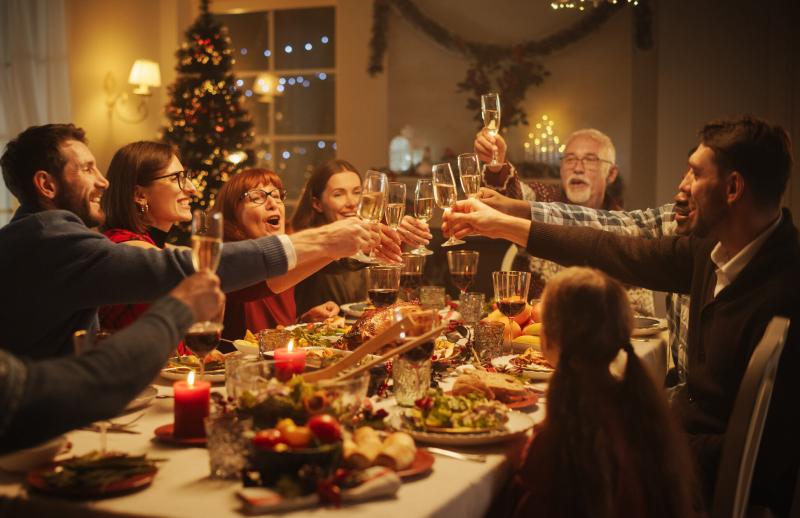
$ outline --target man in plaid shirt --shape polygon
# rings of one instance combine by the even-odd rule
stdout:
[[[632,236],[651,238],[673,235],[684,235],[690,232],[691,220],[688,204],[693,180],[690,170],[685,173],[673,202],[651,209],[626,211],[598,209],[558,202],[542,202],[532,201],[536,196],[526,196],[527,186],[519,178],[513,165],[506,162],[507,175],[502,178],[502,190],[515,197],[510,199],[493,189],[481,188],[479,198],[488,205],[503,212],[520,217],[528,217],[533,221],[563,225],[586,226]],[[686,340],[689,324],[689,295],[668,292],[666,299],[669,332],[671,365],[667,374],[666,385],[673,386],[686,382]],[[481,147],[491,146],[491,136],[479,134],[475,146],[476,152],[487,151]],[[494,143],[505,152],[505,144],[500,136]],[[499,181],[496,176],[491,183]]]
[[[628,235],[653,238],[669,235],[685,235],[690,232],[693,219],[688,204],[693,177],[688,170],[681,182],[673,203],[654,208],[626,211],[592,209],[582,206],[556,202],[550,203],[521,200],[509,198],[492,189],[481,188],[479,198],[490,206],[506,213],[529,218],[534,221],[563,225],[586,226]],[[670,339],[670,356],[672,363],[667,376],[666,384],[670,386],[685,383],[687,359],[686,350],[689,313],[689,295],[670,293],[666,296],[667,316]]]

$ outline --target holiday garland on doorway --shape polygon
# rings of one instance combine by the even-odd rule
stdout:
[[[615,4],[603,3],[568,27],[543,38],[527,41],[513,46],[481,43],[463,38],[420,11],[411,0],[374,0],[373,22],[368,71],[373,76],[383,71],[383,58],[387,48],[387,35],[389,15],[392,9],[444,48],[460,53],[470,62],[465,79],[457,84],[458,91],[471,92],[466,108],[476,115],[476,120],[480,121],[480,94],[495,90],[500,94],[503,105],[501,126],[505,128],[518,124],[529,124],[521,105],[528,87],[541,84],[550,73],[540,62],[540,58],[569,46],[595,31],[614,14],[627,5],[622,3]],[[639,0],[638,5],[634,10],[636,22],[635,41],[638,49],[646,50],[652,47],[652,37],[651,30],[652,16],[649,0]]]

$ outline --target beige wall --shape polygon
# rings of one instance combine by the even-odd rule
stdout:
[[[679,0],[657,3],[655,50],[639,53],[632,46],[633,17],[627,8],[585,39],[542,60],[552,74],[542,86],[530,88],[524,104],[532,122],[545,112],[555,119],[561,137],[580,127],[594,126],[608,133],[617,144],[618,160],[627,185],[627,207],[640,207],[669,202],[700,123],[713,117],[748,112],[780,122],[792,131],[795,143],[800,142],[800,73],[798,37],[791,30],[798,22],[798,2],[779,1],[762,4],[753,0],[709,0],[702,2]],[[435,159],[448,147],[459,153],[470,149],[477,124],[465,107],[466,94],[456,92],[456,83],[464,77],[466,63],[461,56],[443,49],[399,16],[391,14],[385,73],[371,79],[366,72],[372,17],[371,0],[337,0],[337,127],[340,155],[363,168],[388,164],[388,142],[406,123],[414,126],[421,142],[430,145]],[[71,89],[75,122],[86,128],[101,166],[106,167],[115,149],[129,141],[155,136],[162,122],[167,86],[174,80],[174,52],[197,11],[194,0],[68,0]],[[583,14],[571,11],[553,12],[546,3],[511,0],[491,5],[482,0],[431,0],[417,5],[459,34],[479,40],[511,43],[537,38],[570,24]],[[151,115],[141,124],[129,124],[108,115],[102,81],[110,70],[124,89],[132,61],[139,57],[160,60],[163,84],[150,99]],[[511,157],[520,158],[525,127],[508,132]],[[800,181],[793,182],[787,201],[800,214]],[[240,0],[246,6],[296,5],[288,0]],[[219,0],[216,8],[233,7],[235,0]]]
[[[658,21],[659,59],[658,90],[658,165],[657,191],[659,201],[666,201],[675,191],[680,174],[685,170],[686,153],[696,142],[696,132],[708,119],[746,113],[766,118],[785,127],[792,134],[796,158],[800,147],[800,51],[795,27],[800,20],[797,2],[714,1],[692,2],[685,1],[659,3]],[[800,179],[796,178],[788,192],[795,192],[785,200],[800,214]],[[792,174],[797,175],[799,170],[796,166]]]
[[[163,108],[167,101],[166,86],[174,80],[174,52],[177,47],[179,31],[178,22],[180,9],[178,0],[68,0],[70,75],[74,122],[85,129],[92,149],[102,170],[106,169],[114,152],[123,145],[136,140],[155,138],[163,121]],[[155,88],[149,102],[149,114],[144,121],[137,123],[124,122],[117,114],[110,116],[107,107],[107,96],[103,88],[106,75],[110,72],[115,80],[118,91],[132,92],[132,87],[126,83],[131,66],[137,57],[160,61],[163,87]]]

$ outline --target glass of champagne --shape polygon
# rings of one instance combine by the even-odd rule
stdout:
[[[445,211],[455,206],[457,199],[457,193],[454,179],[452,169],[449,163],[441,163],[433,165],[433,172],[434,198],[437,205]],[[444,247],[464,244],[465,241],[458,239],[451,235],[449,239],[440,246]]]
[[[464,294],[474,281],[478,266],[479,255],[479,251],[461,250],[452,250],[447,252],[447,261],[451,280],[454,285],[459,288],[462,299]]]
[[[490,93],[481,95],[481,111],[484,127],[490,136],[494,137],[499,133],[501,118],[501,110],[499,94],[495,93]],[[496,150],[492,158],[490,165],[498,165]]]
[[[415,300],[419,298],[418,291],[422,284],[426,258],[425,256],[411,253],[402,253],[403,269],[401,275],[400,286],[403,293],[404,300],[409,301]]]
[[[387,188],[387,178],[385,174],[380,172],[370,170],[366,172],[362,188],[362,192],[358,207],[358,216],[363,220],[377,225],[383,218]],[[352,258],[365,263],[374,263],[378,262],[373,255],[373,251],[370,250],[369,256],[360,251],[355,254]]]
[[[414,204],[415,216],[421,223],[427,223],[433,216],[434,199],[433,188],[433,182],[429,179],[419,179],[416,184]],[[414,254],[422,256],[430,255],[434,253],[424,245],[421,245],[410,252]]]
[[[394,230],[398,229],[405,214],[406,202],[406,185],[399,182],[389,182],[387,192],[387,201],[385,211],[385,219],[388,226]]]
[[[221,213],[207,213],[201,210],[197,210],[193,212],[192,227],[192,260],[196,271],[208,270],[214,272],[219,265],[222,249],[223,227],[223,217]],[[202,379],[205,370],[204,363],[204,358],[217,347],[221,336],[222,326],[220,322],[209,321],[195,322],[187,332],[184,338],[184,344],[198,357],[200,365],[199,378]]]
[[[510,271],[498,271],[492,273],[494,292],[497,306],[501,313],[510,319],[522,312],[526,306],[531,276],[530,272]]]
[[[458,166],[461,185],[464,192],[467,197],[473,197],[477,196],[481,182],[480,163],[477,154],[473,153],[466,153],[458,156]]]
[[[367,268],[367,281],[368,297],[371,304],[377,308],[388,306],[395,303],[397,300],[399,290],[402,267],[398,265],[375,265]]]

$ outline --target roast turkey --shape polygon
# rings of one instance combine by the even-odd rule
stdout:
[[[339,348],[352,350],[356,348],[366,341],[375,336],[392,325],[394,319],[395,311],[399,311],[404,316],[412,312],[419,311],[421,307],[418,302],[397,302],[397,303],[380,308],[365,311],[363,315],[356,321],[348,332],[342,336],[335,346]]]

